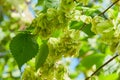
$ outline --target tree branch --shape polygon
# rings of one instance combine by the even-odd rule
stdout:
[[[98,72],[99,72],[100,68],[101,69],[110,62],[114,59],[119,56],[118,52],[117,54],[106,62],[101,66],[93,73],[92,72],[91,76],[86,78],[85,80],[89,80],[89,78],[90,78]]]
[[[97,16],[99,16],[103,15],[103,14],[115,4],[120,0],[117,0],[113,3],[106,9],[101,13]]]
[[[120,1],[120,0],[116,0],[116,1],[109,6],[109,7],[99,14],[97,15],[99,16],[104,15],[104,13],[108,10],[115,4],[119,1]],[[86,26],[85,22],[82,27],[81,26],[80,30],[83,30],[84,26],[85,28]]]

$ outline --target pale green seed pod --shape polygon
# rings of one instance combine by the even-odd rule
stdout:
[[[61,0],[60,5],[60,10],[66,13],[68,13],[72,10],[74,9],[75,5],[75,4],[74,0]]]
[[[22,80],[36,80],[35,72],[34,72],[33,68],[29,67],[28,65],[25,69],[25,70],[22,75]]]
[[[80,19],[81,21],[87,24],[91,23],[92,19],[90,16],[82,15],[81,14]]]

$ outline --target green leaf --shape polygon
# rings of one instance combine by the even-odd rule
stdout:
[[[52,37],[58,38],[62,33],[62,30],[60,28],[59,30],[55,30],[52,35]]]
[[[92,37],[93,35],[96,35],[91,31],[91,24],[86,24],[85,26],[84,23],[81,21],[79,23],[78,21],[73,21],[70,23],[70,29],[76,29],[76,30],[80,30],[82,26],[83,28],[82,31],[88,35],[88,37]],[[83,26],[84,26],[84,27]]]
[[[37,55],[35,60],[35,64],[36,70],[41,67],[44,63],[47,57],[49,52],[48,46],[45,41],[43,44],[41,44],[39,53]]]
[[[103,72],[99,77],[99,80],[118,80],[119,75],[115,73],[107,75],[106,76]]]
[[[44,1],[45,0],[38,0],[37,4],[36,5],[36,6],[43,5]]]
[[[102,63],[104,59],[105,56],[102,54],[93,54],[88,56],[87,56],[81,60],[81,64],[86,68],[89,69],[90,68],[95,64],[97,68],[101,65],[102,65]]]
[[[91,30],[91,24],[86,24],[82,30],[84,32],[89,36],[87,37],[93,37],[91,36],[95,35]]]
[[[82,47],[79,52],[79,57],[81,57],[85,56],[85,55],[89,50],[90,52],[90,47],[87,42],[82,42],[81,47]]]
[[[81,21],[80,22],[76,21],[72,21],[70,24],[70,28],[73,29],[80,29],[81,27],[84,23]]]
[[[69,77],[72,79],[76,78],[79,74],[76,72],[72,72],[74,73],[69,74]]]
[[[91,8],[89,7],[77,6],[76,9],[78,10],[82,10],[84,14],[85,15],[93,17],[96,16],[96,15],[102,13],[99,11],[99,7],[95,6]]]
[[[26,33],[21,33],[17,35],[12,39],[12,40],[10,44],[10,50],[17,63],[19,67],[20,69],[21,67],[21,66],[32,58],[37,54],[38,50],[38,45],[33,38],[34,37],[30,34]]]
[[[3,11],[1,5],[0,8],[0,24],[3,19]]]

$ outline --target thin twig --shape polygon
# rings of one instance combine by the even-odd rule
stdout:
[[[99,72],[100,68],[101,69],[110,62],[114,59],[120,55],[116,54],[115,56],[110,59],[101,66],[93,73],[92,72],[91,76],[86,78],[85,80],[89,80],[89,78],[90,78],[98,72]],[[113,3],[106,9],[101,13],[97,16],[105,15],[103,14],[109,9],[120,0],[117,0]]]
[[[86,27],[87,24],[84,23],[80,29],[81,30],[85,29],[83,28]]]
[[[105,12],[109,9],[115,4],[119,1],[120,1],[120,0],[116,0],[115,2],[111,4],[108,8],[103,11],[102,13],[98,14],[98,16],[104,15]],[[82,27],[81,26],[80,30],[83,30],[84,26],[85,28],[86,26],[85,22]]]
[[[114,59],[120,55],[118,54],[115,55],[115,56],[110,59],[101,66],[93,73],[92,72],[91,76],[86,78],[85,80],[89,80],[89,78],[90,78],[98,72],[99,72],[100,68],[101,69],[110,62]]]
[[[103,14],[109,9],[120,0],[117,0],[113,3],[106,9],[101,13],[97,16],[105,15]]]

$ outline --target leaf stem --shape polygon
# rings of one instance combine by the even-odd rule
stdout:
[[[87,24],[84,23],[80,29],[81,30],[83,30],[86,26]]]
[[[106,62],[96,70],[96,71],[91,74],[91,76],[86,78],[85,80],[89,80],[89,78],[90,78],[98,72],[99,72],[100,68],[101,69],[109,63],[114,59],[119,56],[118,52],[117,54]]]

